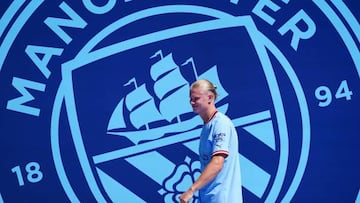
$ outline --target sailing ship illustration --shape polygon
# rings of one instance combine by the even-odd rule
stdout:
[[[184,77],[179,68],[189,64],[192,66],[196,79],[205,78],[211,81],[217,85],[217,89],[219,96],[216,102],[218,102],[225,98],[228,94],[222,86],[220,82],[216,64],[202,74],[198,75],[194,62],[192,57],[187,60],[180,66],[175,63],[172,53],[164,56],[161,49],[149,58],[160,57],[160,60],[153,64],[150,68],[150,76],[154,82],[153,89],[155,95],[151,95],[148,90],[149,87],[144,83],[139,86],[135,78],[130,79],[124,86],[134,85],[135,88],[124,97],[120,101],[111,115],[108,125],[107,134],[114,135],[125,136],[135,144],[139,144],[140,141],[153,140],[163,137],[166,133],[173,133],[182,132],[193,129],[202,123],[199,116],[195,116],[181,122],[180,115],[192,112],[191,106],[186,98],[189,97],[189,89],[190,83]],[[154,128],[149,128],[149,123],[164,120],[168,121],[170,125],[166,125]],[[130,122],[135,129],[130,131],[125,120],[124,108],[128,109]],[[229,104],[225,104],[218,108],[221,112],[226,112]],[[155,105],[155,97],[160,100],[159,105]],[[176,119],[176,122],[170,122]]]

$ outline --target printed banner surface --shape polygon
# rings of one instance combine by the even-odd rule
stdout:
[[[179,197],[201,175],[198,149],[202,120],[192,110],[189,100],[189,86],[198,79],[208,79],[216,84],[219,95],[216,101],[216,108],[231,119],[238,133],[243,197],[245,203],[304,202],[349,202],[360,203],[360,45],[360,2],[348,0],[318,0],[292,1],[288,0],[246,1],[189,1],[85,0],[79,1],[47,0],[1,0],[0,8],[0,203],[15,202],[90,202],[167,203],[178,202]],[[197,192],[191,202],[199,202]]]

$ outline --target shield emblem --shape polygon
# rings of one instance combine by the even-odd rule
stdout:
[[[252,195],[267,202],[273,202],[279,198],[280,192],[285,192],[285,198],[291,198],[297,188],[305,169],[309,147],[310,131],[307,107],[301,86],[285,56],[280,52],[272,42],[259,32],[249,16],[233,16],[213,9],[196,6],[162,6],[134,13],[110,24],[91,39],[74,58],[62,66],[62,81],[56,96],[51,127],[52,147],[57,172],[68,197],[73,201],[80,201],[91,193],[93,198],[99,202],[114,201],[135,202],[162,201],[167,202],[174,201],[199,174],[197,159],[197,146],[201,123],[200,118],[193,114],[188,103],[188,85],[200,78],[208,78],[218,86],[220,97],[215,105],[232,119],[240,136],[240,147],[243,187],[249,192],[244,195]],[[296,151],[296,161],[288,162],[291,155],[287,115],[285,113],[286,105],[283,101],[284,94],[297,103],[296,110],[300,123],[295,126],[304,130],[295,140],[303,147]],[[260,154],[269,152],[272,156],[265,162],[271,162],[271,168],[262,168]],[[63,142],[71,142],[75,148],[66,152],[62,147]],[[140,33],[133,31],[144,25],[152,27]],[[252,92],[252,86],[261,86],[262,92]],[[281,92],[279,83],[289,88],[289,92]],[[248,148],[247,144],[254,146],[260,150],[255,153]],[[254,101],[255,95],[262,95],[263,101]],[[292,182],[288,188],[282,188],[285,181]],[[80,192],[77,187],[89,188]],[[288,170],[290,164],[296,170]]]

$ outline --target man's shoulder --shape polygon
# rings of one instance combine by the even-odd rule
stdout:
[[[217,112],[215,116],[214,117],[214,123],[222,123],[220,124],[228,123],[232,123],[231,119],[225,114],[221,112]]]

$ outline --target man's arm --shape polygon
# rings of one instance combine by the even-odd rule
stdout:
[[[189,189],[180,196],[180,199],[181,203],[187,203],[193,196],[195,192],[204,186],[216,177],[217,175],[221,170],[223,166],[226,156],[225,154],[217,154],[213,156],[212,157],[209,163],[205,168],[198,179],[197,179]]]

